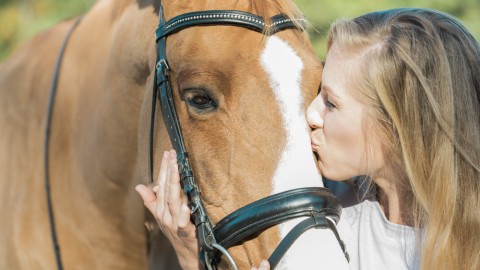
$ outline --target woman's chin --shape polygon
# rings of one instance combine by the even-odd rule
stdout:
[[[348,174],[342,173],[342,171],[338,169],[338,167],[333,168],[327,164],[324,160],[321,159],[318,153],[314,152],[315,155],[317,159],[317,166],[323,178],[327,178],[328,180],[337,181],[343,181],[350,178]]]
[[[330,169],[319,162],[318,161],[318,166],[322,177],[332,181],[344,181],[349,179],[353,177],[352,175],[339,172],[338,170]]]

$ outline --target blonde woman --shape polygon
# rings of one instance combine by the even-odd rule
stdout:
[[[338,229],[351,256],[350,269],[480,269],[480,49],[478,43],[460,22],[450,16],[433,10],[415,9],[397,9],[366,14],[352,20],[342,20],[334,23],[329,34],[328,51],[320,93],[307,110],[307,119],[312,129],[311,136],[313,151],[317,154],[319,168],[323,176],[339,181],[363,174],[373,188],[359,197],[363,200],[358,204],[344,208]],[[185,268],[197,268],[195,229],[189,222],[189,212],[181,196],[156,198],[152,190],[140,185],[137,190],[150,210],[157,218],[162,228],[173,244]],[[159,180],[169,183],[171,189],[179,189],[175,160],[165,155]],[[269,269],[268,262],[263,262],[259,269]],[[177,208],[165,211],[171,204]]]

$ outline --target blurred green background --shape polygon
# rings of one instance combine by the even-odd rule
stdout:
[[[330,24],[337,18],[352,18],[370,11],[400,7],[421,7],[437,9],[451,14],[461,19],[478,40],[480,36],[480,0],[297,0],[298,4],[314,26],[310,33],[317,54],[323,59],[325,55],[325,36]],[[96,0],[0,0],[0,61],[4,59],[19,46],[36,33],[60,21],[86,12]]]

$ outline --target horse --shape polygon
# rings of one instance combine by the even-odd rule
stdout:
[[[150,115],[156,62],[156,47],[154,35],[159,19],[160,0],[102,0],[95,3],[72,32],[63,56],[53,110],[49,152],[50,187],[55,223],[63,264],[69,269],[177,269],[178,265],[171,248],[157,230],[146,230],[149,218],[133,188],[136,184],[147,183]],[[300,187],[323,185],[309,143],[308,128],[304,113],[306,107],[318,92],[322,68],[304,31],[288,29],[271,36],[239,27],[224,25],[190,27],[169,36],[167,50],[175,106],[206,210],[214,223],[240,207],[270,195]],[[0,202],[1,236],[0,269],[54,269],[56,265],[45,190],[44,163],[46,114],[57,55],[67,34],[75,23],[73,19],[60,23],[36,36],[0,65]],[[162,0],[164,15],[167,20],[181,14],[205,10],[238,10],[269,18],[277,14],[285,14],[293,19],[301,14],[293,1],[237,0],[215,1],[211,0],[185,1]],[[302,235],[282,260],[278,269],[306,269],[343,260],[332,233],[316,230]],[[240,269],[248,269],[270,254],[298,220],[268,229],[228,249]],[[165,124],[160,120],[162,112],[156,110],[153,174],[158,173],[162,151],[172,147]],[[229,268],[223,260],[218,267]]]

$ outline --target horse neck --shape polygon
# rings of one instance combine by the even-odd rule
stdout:
[[[150,53],[154,62],[154,46],[153,33],[158,19],[152,7],[141,8],[132,0],[130,5],[124,3],[123,8],[113,0],[98,1],[89,13],[85,15],[69,41],[60,71],[60,78],[54,105],[50,144],[50,173],[52,196],[58,232],[66,265],[80,265],[68,263],[79,257],[82,263],[96,265],[89,268],[122,269],[111,265],[133,265],[132,261],[140,263],[130,269],[144,269],[144,233],[142,205],[133,188],[134,183],[142,180],[136,176],[137,166],[138,128],[146,78],[149,72]],[[45,257],[45,262],[33,265],[47,269],[53,259],[50,249],[44,247],[49,235],[45,205],[43,155],[45,118],[55,62],[63,40],[73,22],[62,23],[40,34],[0,66],[0,149],[0,188],[2,197],[9,198],[9,203],[0,205],[1,220],[10,220],[1,236],[17,230],[28,231],[20,237],[7,236],[8,243],[4,246],[12,250],[19,246],[34,258]],[[94,255],[102,257],[102,263],[92,259]],[[137,251],[126,255],[124,248]],[[93,243],[97,245],[93,251],[87,247]],[[141,20],[136,21],[127,17],[133,15]],[[36,220],[34,230],[31,226],[32,219]],[[29,241],[20,241],[26,235]],[[123,255],[114,258],[114,253]],[[23,194],[29,194],[28,201]],[[41,257],[40,251],[47,254]],[[107,266],[102,268],[103,261]]]
[[[120,194],[132,193],[134,184],[143,181],[137,176],[138,142],[138,130],[142,101],[146,93],[145,83],[150,71],[149,67],[153,65],[149,60],[154,42],[153,35],[157,19],[152,8],[142,8],[132,1],[99,1],[83,19],[71,38],[62,69],[62,78],[58,94],[55,115],[63,117],[62,125],[57,127],[58,138],[63,138],[69,149],[63,152],[70,161],[70,170],[75,176],[80,175],[76,182],[76,186],[84,186],[89,192],[96,190],[94,197],[106,192],[129,190]]]

